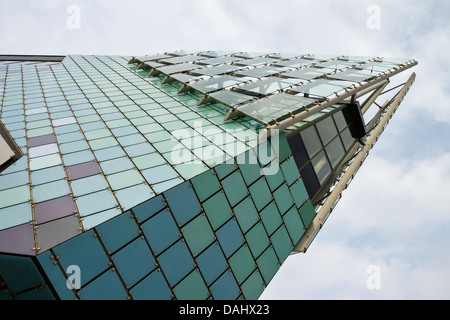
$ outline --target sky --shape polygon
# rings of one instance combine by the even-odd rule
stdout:
[[[407,57],[415,59],[420,63],[412,69],[418,75],[409,92],[336,208],[306,253],[295,254],[289,257],[259,299],[283,300],[374,299],[450,299],[450,210],[447,194],[450,190],[450,108],[449,66],[450,1],[386,0],[277,0],[195,0],[147,1],[141,0],[115,1],[0,0],[0,54],[70,54],[141,55],[176,50],[215,50]]]

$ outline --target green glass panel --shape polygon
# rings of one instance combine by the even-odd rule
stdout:
[[[290,192],[288,187],[286,183],[283,183],[277,190],[273,192],[274,199],[281,215],[283,215],[294,203]]]
[[[286,229],[287,228],[281,227],[270,237],[274,248],[277,255],[281,263],[285,262],[284,261],[288,256],[292,250],[293,248],[293,244]]]
[[[267,285],[274,276],[280,267],[281,266],[273,248],[269,247],[266,251],[262,253],[260,257],[257,260],[257,264],[261,273],[262,276],[266,284]]]
[[[252,253],[255,258],[257,257],[269,246],[270,242],[266,232],[262,223],[258,223],[254,226],[245,234],[245,238],[249,246]]]
[[[305,186],[302,179],[300,179],[290,186],[291,193],[297,207],[301,207],[304,203],[309,197]]]
[[[226,195],[231,205],[234,206],[248,194],[248,190],[240,173],[236,171],[222,180],[222,185]]]
[[[300,177],[300,174],[297,166],[295,162],[294,157],[289,157],[288,159],[281,164],[281,169],[288,185],[290,185],[296,180]]]
[[[298,210],[300,211],[300,215],[305,226],[305,228],[307,228],[315,217],[316,213],[312,204],[310,200],[309,200]]]
[[[229,259],[229,263],[234,275],[240,285],[250,274],[254,270],[256,266],[255,262],[248,246],[243,246],[232,255]]]
[[[138,156],[133,158],[133,162],[135,163],[136,167],[142,170],[158,166],[166,163],[166,161],[159,153],[155,152],[154,153]]]
[[[191,181],[193,185],[195,191],[200,200],[203,201],[209,197],[220,189],[220,184],[218,180],[214,170],[209,170],[197,176],[192,178]]]
[[[3,208],[14,205],[29,201],[30,199],[30,187],[27,185],[23,185],[25,186],[21,186],[13,188],[0,191],[0,199],[2,200],[0,203],[0,208]]]
[[[106,138],[102,138],[94,140],[89,141],[90,147],[91,145],[92,150],[97,150],[106,148],[114,146],[118,144],[116,139],[113,137],[104,137]]]
[[[223,192],[218,192],[203,203],[203,208],[210,222],[213,229],[217,229],[232,217],[232,212],[228,202]]]
[[[247,185],[249,185],[259,178],[261,175],[261,169],[258,163],[257,158],[255,154],[251,149],[244,154],[237,157],[238,166]]]
[[[193,220],[184,226],[181,231],[193,255],[196,256],[214,241],[215,239],[214,233],[212,231],[208,221],[205,215],[201,214]]]
[[[264,177],[263,177],[257,181],[249,187],[250,193],[253,199],[257,209],[260,210],[268,204],[272,199],[272,195]]]
[[[265,284],[260,274],[256,269],[249,278],[241,285],[241,289],[244,296],[246,300],[257,300],[263,291],[265,287]],[[265,311],[260,311],[263,312]]]
[[[264,225],[269,235],[271,234],[281,225],[282,221],[280,214],[275,203],[276,202],[271,202],[269,205],[262,210],[260,215]]]
[[[44,156],[36,158],[30,159],[29,163],[31,164],[29,166],[30,170],[37,170],[49,167],[55,166],[61,164],[61,158],[59,154],[52,154],[50,155]]]
[[[109,175],[107,177],[108,182],[109,182],[112,189],[117,190],[134,185],[142,183],[145,181],[144,179],[139,172],[135,169],[131,169],[131,170],[124,171],[117,173]]]
[[[248,229],[256,223],[259,219],[259,215],[257,211],[251,198],[247,197],[234,208],[234,212],[239,225],[244,233],[248,231]]]
[[[204,300],[208,298],[209,292],[203,280],[199,271],[198,270],[194,270],[173,289],[175,296],[178,300]]]
[[[100,163],[100,166],[104,174],[107,175],[123,171],[128,170],[134,167],[133,163],[126,157],[120,157],[122,158],[111,159],[113,160],[104,161]]]
[[[296,207],[292,207],[284,216],[283,219],[286,226],[288,232],[293,242],[293,243],[297,243],[303,234],[305,230],[299,213]]]

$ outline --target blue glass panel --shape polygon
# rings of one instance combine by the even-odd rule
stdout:
[[[134,287],[132,289],[132,296],[134,300],[169,300],[173,297],[169,287],[162,274],[160,270],[155,270],[148,276]]]
[[[108,251],[112,253],[118,250],[118,249],[137,237],[139,236],[139,231],[138,226],[132,216],[130,211],[126,212],[115,217],[107,221],[96,227],[97,232],[102,235],[100,238],[103,243]]]
[[[209,285],[218,278],[217,277],[223,273],[227,267],[227,262],[218,244],[214,243],[201,254],[196,258],[197,264],[207,284]]]
[[[56,256],[60,256],[58,260],[63,270],[67,270],[69,266],[74,265],[78,266],[82,270],[81,283],[81,287],[109,267],[109,260],[99,242],[95,236],[93,231],[89,230],[84,233],[61,244],[55,247],[53,250]]]
[[[158,260],[162,270],[166,277],[168,281],[172,286],[179,282],[183,277],[193,270],[195,266],[194,261],[185,243],[181,241],[179,241],[162,254],[160,256]]]
[[[44,281],[36,266],[34,264],[32,259],[28,257],[24,257],[4,255],[0,255],[0,273],[4,282],[8,285],[8,288],[15,292],[21,291],[23,290],[32,288],[32,285],[39,283],[43,283]]]
[[[178,174],[169,164],[165,164],[163,165],[147,169],[142,171],[142,174],[145,178],[150,184],[155,184],[164,181],[179,177],[178,176]]]
[[[187,181],[165,192],[164,195],[177,222],[180,226],[185,224],[188,221],[201,212],[201,208],[200,204],[192,187],[188,181]]]
[[[235,219],[231,219],[219,229],[216,234],[220,244],[223,250],[226,257],[231,256],[244,242],[244,238],[242,233]]]
[[[106,210],[117,206],[116,200],[110,190],[101,191],[85,195],[77,198],[76,201],[79,213],[83,216]]]
[[[102,174],[98,174],[84,178],[78,179],[71,182],[71,186],[74,196],[78,197],[87,194],[107,189],[108,185],[105,178]]]
[[[156,268],[156,262],[145,240],[141,236],[116,253],[113,257],[114,258],[113,262],[126,285],[131,287],[146,275]]]
[[[0,175],[0,190],[3,190],[19,186],[28,184],[29,180],[28,172],[26,171],[20,171],[18,172],[6,175]]]
[[[140,184],[122,189],[115,192],[115,194],[123,210],[127,210],[135,206],[140,203],[149,199],[154,196],[152,189],[146,184]]]
[[[132,209],[133,212],[137,218],[139,222],[143,222],[144,221],[158,212],[164,208],[165,208],[165,203],[164,203],[162,195],[159,195],[155,197],[140,204],[133,208]]]
[[[240,294],[240,290],[238,285],[232,273],[228,270],[211,286],[210,290],[212,295],[215,300],[235,300]]]
[[[176,241],[180,238],[180,231],[178,228],[169,211],[166,210],[159,213],[142,224],[142,229],[152,249],[155,253],[157,255],[167,248],[170,245]]]
[[[126,300],[128,296],[127,292],[120,281],[120,280],[116,273],[110,269],[104,273],[99,277],[78,292],[80,293],[79,298],[82,300]]]

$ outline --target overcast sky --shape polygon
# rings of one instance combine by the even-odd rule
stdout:
[[[125,1],[45,1],[41,0],[15,1],[0,0],[0,54],[102,54],[141,55],[180,49],[191,50],[216,50],[360,55],[405,57],[417,59],[420,64],[412,70],[417,73],[417,79],[387,128],[307,253],[290,256],[262,295],[260,299],[450,299],[450,211],[447,194],[450,190],[450,88],[449,81],[450,25],[448,17],[450,1],[328,0],[267,0]]]

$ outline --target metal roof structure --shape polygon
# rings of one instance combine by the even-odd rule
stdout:
[[[24,299],[37,295],[35,288],[39,288],[41,297],[63,299],[99,299],[106,278],[117,286],[107,294],[112,298],[190,299],[189,288],[196,287],[199,299],[256,299],[290,253],[305,252],[413,82],[415,74],[401,84],[392,86],[394,77],[417,64],[416,60],[381,57],[330,56],[292,54],[202,51],[195,52],[175,51],[139,57],[84,55],[61,57],[40,57],[0,56],[0,276],[3,281],[2,297]],[[68,266],[79,265],[83,270],[82,287],[67,288]],[[27,279],[19,281],[13,267],[34,269]],[[141,267],[128,265],[134,258]],[[152,291],[146,281],[160,288]],[[392,97],[379,104],[386,94]],[[221,260],[220,266],[211,264]]]

